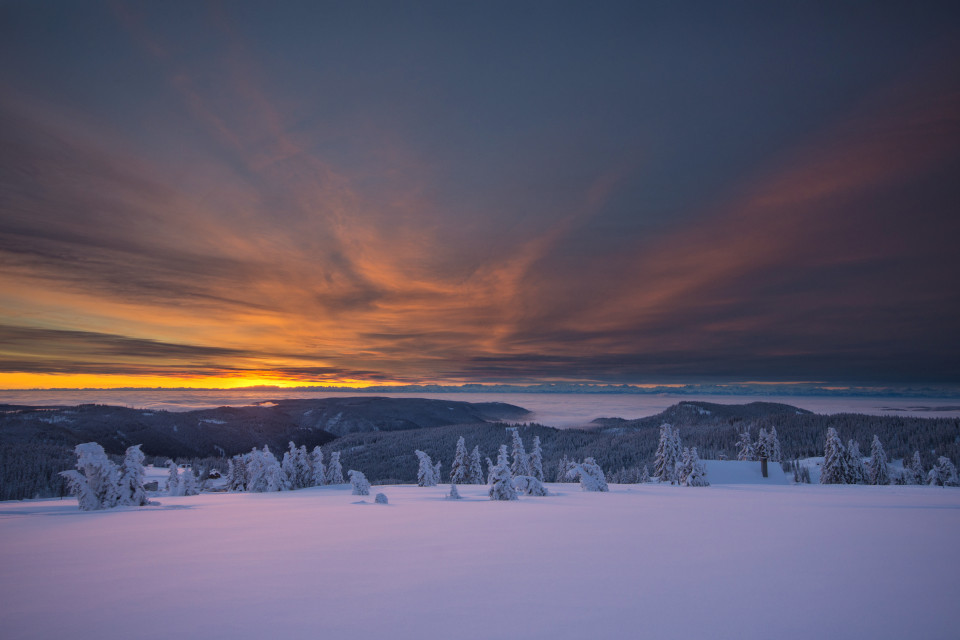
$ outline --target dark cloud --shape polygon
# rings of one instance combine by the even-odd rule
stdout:
[[[955,211],[960,192],[960,41],[952,6],[847,5],[642,7],[634,3],[412,4],[287,3],[270,9],[243,2],[219,6],[7,6],[0,37],[0,101],[0,368],[7,372],[196,376],[268,375],[304,383],[346,379],[382,382],[593,380],[624,382],[787,379],[960,382],[960,341],[953,326],[960,313],[960,220]]]

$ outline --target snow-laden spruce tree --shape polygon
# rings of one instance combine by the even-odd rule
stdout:
[[[831,426],[827,431],[825,442],[824,462],[821,469],[820,484],[845,484],[849,474],[847,463],[847,453],[835,429]]]
[[[927,479],[929,484],[935,486],[953,486],[951,487],[960,486],[960,480],[955,466],[951,460],[945,456],[939,456],[937,463],[930,469]]]
[[[675,430],[668,422],[660,426],[660,437],[656,451],[655,466],[655,474],[660,482],[667,482],[674,483],[676,479],[676,468],[682,453],[682,448],[679,435],[679,429]]]
[[[926,475],[922,463],[919,451],[915,451],[912,457],[909,468],[906,471],[909,484],[921,485],[925,483]]]
[[[442,464],[439,460],[434,463],[434,477],[437,483],[440,483],[442,478],[441,469]]]
[[[311,457],[305,445],[303,445],[296,449],[295,457],[296,480],[297,488],[305,488],[313,486],[313,469]]]
[[[469,464],[470,464],[466,448],[464,436],[460,436],[456,444],[455,457],[451,465],[450,480],[451,484],[465,484],[469,482],[470,472]]]
[[[479,451],[479,447],[475,446],[470,455],[469,480],[470,484],[480,485],[485,484],[485,480],[481,460],[481,455]]]
[[[347,472],[352,486],[352,495],[357,495],[364,496],[370,494],[370,483],[362,472],[354,470],[350,470]]]
[[[543,461],[543,453],[539,436],[534,436],[533,441],[533,448],[530,454],[529,461],[530,475],[534,476],[541,484],[544,480]]]
[[[296,446],[291,440],[288,444],[288,450],[284,453],[281,464],[282,480],[285,489],[289,490],[298,489],[297,482],[296,455]]]
[[[676,470],[677,484],[681,486],[686,485],[688,475],[693,471],[691,453],[689,448],[684,448],[680,461],[678,462]]]
[[[775,426],[773,426],[768,434],[768,450],[769,460],[772,462],[783,462],[783,456],[781,447]]]
[[[486,484],[491,484],[493,476],[493,472],[495,465],[489,457],[485,457],[485,459],[487,470],[486,479]]]
[[[88,511],[112,508],[119,503],[120,497],[118,472],[116,466],[110,461],[102,447],[94,442],[76,445],[75,450],[77,457],[77,469],[59,472],[67,481],[70,492],[77,496],[79,509]]]
[[[526,453],[518,428],[515,427],[511,429],[512,435],[512,455],[511,472],[513,476],[524,475],[530,475],[529,460]]]
[[[580,485],[582,491],[595,492],[605,492],[609,491],[605,476],[602,470],[593,457],[586,457],[582,463],[575,464],[571,473],[572,478],[579,478]]]
[[[280,464],[267,445],[264,445],[262,452],[263,465],[264,491],[269,492],[280,491],[284,489],[283,479]]]
[[[758,437],[756,442],[754,445],[754,455],[756,460],[767,459],[769,462],[769,436],[765,428],[760,427]]]
[[[540,497],[549,495],[548,491],[541,481],[534,476],[515,476],[512,481],[515,489],[519,492],[529,496],[536,496]]]
[[[698,487],[709,486],[707,475],[706,467],[699,457],[697,447],[692,447],[689,452],[687,466],[688,464],[688,470],[683,482],[684,486]]]
[[[180,494],[184,496],[190,496],[199,495],[200,491],[200,484],[196,474],[191,467],[186,467],[180,475]]]
[[[327,484],[336,485],[343,484],[345,483],[342,466],[340,460],[341,451],[333,451],[330,456],[330,460],[327,471]]]
[[[326,484],[327,479],[326,472],[326,468],[323,457],[323,452],[320,446],[316,446],[312,452],[312,486],[321,486]]]
[[[849,438],[847,446],[847,455],[848,475],[846,479],[846,483],[851,484],[866,484],[868,476],[858,442]]]
[[[738,460],[743,461],[751,461],[755,460],[753,443],[751,438],[749,429],[747,429],[738,433],[737,449],[738,447]]]
[[[512,482],[512,477],[506,445],[501,445],[498,454],[497,464],[492,468],[490,473],[491,479],[489,493],[490,500],[514,500],[518,499],[517,492]]]
[[[166,489],[169,496],[183,496],[183,490],[181,485],[178,465],[172,460],[168,460],[166,464],[168,468],[168,475]]]
[[[242,491],[246,490],[247,482],[247,469],[244,455],[234,455],[228,462],[227,488],[232,491]]]
[[[425,487],[429,487],[436,486],[440,480],[435,475],[435,467],[429,455],[424,452],[419,450],[414,450],[419,462],[418,473],[418,486]]]
[[[649,483],[651,478],[648,469],[647,465],[643,465],[642,472],[640,478],[640,483]]]
[[[566,483],[571,481],[572,462],[565,454],[558,463],[556,475],[554,481],[558,483]]]
[[[871,446],[871,455],[869,481],[874,485],[886,485],[890,484],[890,478],[885,451],[877,435],[875,433]]]
[[[245,467],[247,472],[246,486],[246,490],[252,492],[264,492],[263,469],[264,462],[262,452],[258,449],[254,447],[250,452],[244,456]]]
[[[124,461],[119,471],[118,491],[119,495],[118,504],[132,506],[143,506],[149,503],[143,484],[145,471],[143,465],[144,457],[139,444],[126,448]]]
[[[447,496],[448,499],[454,500],[458,500],[462,499],[457,488],[457,483],[450,483],[450,490]]]

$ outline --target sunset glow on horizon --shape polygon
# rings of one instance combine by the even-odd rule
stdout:
[[[552,382],[671,385],[693,382],[816,380],[823,384],[960,383],[960,214],[960,37],[948,10],[912,11],[905,7],[781,7],[782,12],[744,12],[704,3],[697,21],[680,9],[580,4],[288,3],[275,7],[241,2],[95,5],[11,4],[0,13],[0,184],[0,388],[323,386]]]

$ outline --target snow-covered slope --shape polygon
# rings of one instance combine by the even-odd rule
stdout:
[[[924,487],[714,485],[705,489],[651,485],[613,486],[611,493],[580,493],[574,485],[549,485],[557,495],[503,503],[486,500],[486,487],[461,486],[462,501],[444,500],[448,487],[374,487],[390,496],[389,506],[351,495],[347,487],[325,487],[277,494],[223,494],[161,499],[162,507],[81,513],[73,499],[0,503],[0,624],[4,639],[37,638],[357,638],[689,638],[956,638],[960,623],[956,533],[960,527],[960,490]]]
[[[707,479],[713,485],[744,484],[785,485],[790,484],[792,480],[783,472],[781,464],[774,462],[768,463],[768,475],[765,479],[762,475],[760,462],[741,461],[702,460],[707,470]]]

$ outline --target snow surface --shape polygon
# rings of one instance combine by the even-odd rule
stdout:
[[[786,485],[792,483],[792,474],[789,478],[783,471],[780,462],[768,462],[768,477],[763,478],[761,468],[761,463],[757,461],[733,461],[701,460],[707,470],[707,480],[713,485],[746,484],[777,485]]]
[[[489,502],[485,486],[459,486],[463,501],[445,500],[449,485],[376,487],[389,496],[389,506],[352,496],[348,485],[270,494],[217,494],[159,499],[161,506],[80,513],[74,499],[0,503],[0,626],[4,638],[298,638],[595,638],[957,638],[960,627],[957,530],[960,525],[960,489],[921,487],[715,485],[707,488],[611,484],[611,493],[581,493],[574,484],[550,485],[553,496],[508,502]]]

